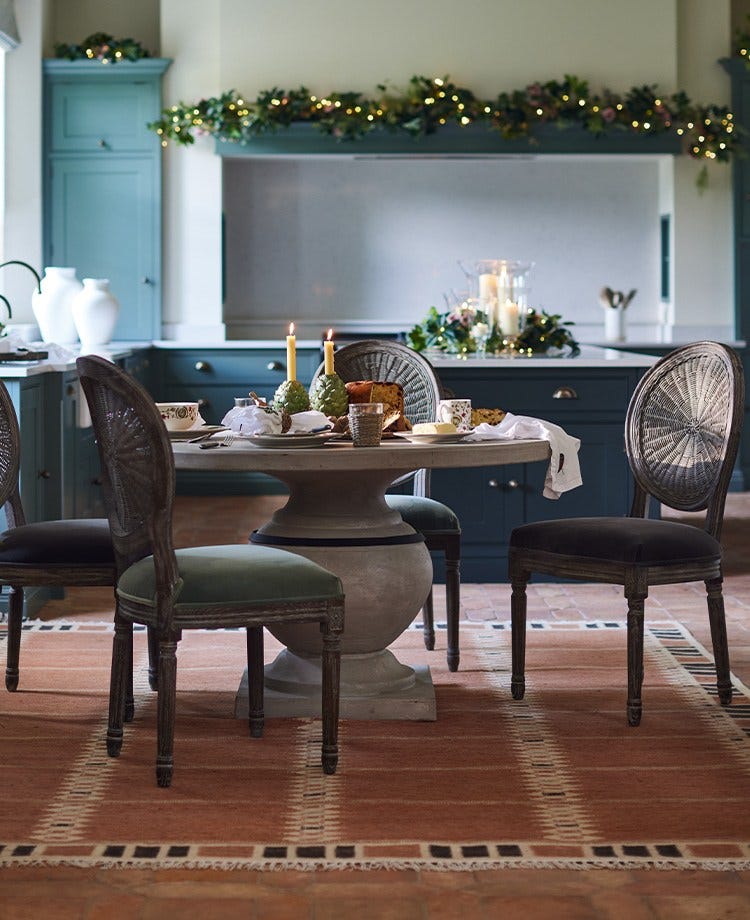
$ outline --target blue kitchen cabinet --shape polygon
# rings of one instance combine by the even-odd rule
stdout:
[[[79,277],[107,278],[122,307],[113,338],[123,341],[151,341],[161,335],[161,149],[158,137],[145,125],[158,117],[161,107],[161,78],[170,62],[163,58],[105,66],[96,61],[44,61],[45,98],[44,259],[46,264],[74,266]]]
[[[510,530],[524,523],[552,518],[627,514],[632,498],[632,480],[624,450],[624,425],[628,402],[644,368],[601,369],[576,367],[575,361],[564,361],[558,369],[538,369],[509,362],[508,368],[481,368],[471,364],[437,368],[443,385],[457,396],[471,398],[475,407],[502,408],[517,415],[526,415],[551,421],[582,441],[579,457],[584,485],[552,501],[542,496],[547,465],[541,463],[469,469],[433,470],[431,480],[431,497],[450,505],[458,515],[462,526],[462,579],[467,582],[504,582],[507,578],[507,549]],[[438,574],[441,563],[436,559]]]

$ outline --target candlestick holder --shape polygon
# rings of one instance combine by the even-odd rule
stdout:
[[[327,416],[339,417],[347,413],[348,403],[348,393],[342,379],[335,372],[330,374],[321,374],[313,383],[309,392],[310,404],[312,408],[323,413]]]

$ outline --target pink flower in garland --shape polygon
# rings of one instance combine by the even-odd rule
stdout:
[[[609,106],[601,111],[602,119],[607,123],[611,123],[615,120],[616,116],[616,112],[614,108]]]

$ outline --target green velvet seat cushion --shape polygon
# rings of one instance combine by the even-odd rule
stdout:
[[[399,512],[403,519],[407,523],[417,531],[423,533],[431,531],[460,531],[460,523],[456,514],[447,506],[432,499],[418,496],[393,494],[385,496],[387,503],[390,508]]]
[[[332,599],[343,595],[340,579],[319,565],[299,555],[283,550],[267,547],[237,544],[233,545],[194,547],[176,550],[179,573],[184,582],[175,605],[178,611],[180,606],[220,604],[225,605],[241,605],[248,602],[258,603]],[[153,558],[149,556],[133,564],[120,577],[117,589],[118,596],[141,604],[154,605],[155,577]]]
[[[0,535],[0,564],[48,565],[52,564],[65,565],[116,565],[108,521],[104,519],[70,519],[26,524],[6,531]]]
[[[510,547],[583,557],[598,560],[637,565],[649,565],[709,562],[721,557],[721,546],[710,534],[692,525],[670,521],[634,518],[573,518],[560,520],[538,522],[521,526],[511,532]]]

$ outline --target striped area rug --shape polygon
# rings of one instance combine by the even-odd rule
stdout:
[[[174,782],[169,790],[154,785],[155,699],[145,680],[145,633],[136,636],[136,719],[127,727],[121,758],[109,760],[104,746],[111,629],[97,624],[29,624],[22,639],[20,691],[0,694],[0,865],[43,865],[255,868],[259,869],[420,868],[453,870],[499,868],[750,868],[750,693],[736,680],[734,704],[726,710],[717,704],[711,655],[677,623],[647,626],[643,722],[631,729],[625,721],[625,628],[616,622],[533,623],[528,631],[527,698],[517,703],[510,698],[510,632],[506,623],[463,625],[461,671],[449,674],[442,652],[426,653],[418,629],[409,630],[394,647],[403,662],[431,665],[439,709],[436,723],[342,721],[339,773],[326,778],[319,769],[319,721],[269,718],[263,740],[249,739],[245,724],[231,717],[244,660],[245,638],[239,631],[187,633],[180,646]],[[268,636],[269,658],[279,648]]]

